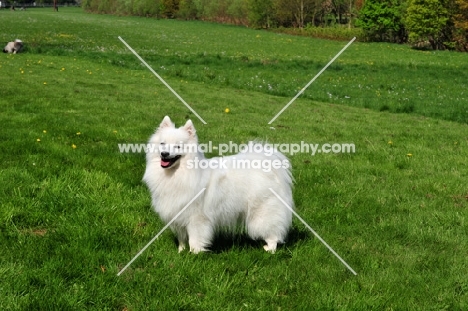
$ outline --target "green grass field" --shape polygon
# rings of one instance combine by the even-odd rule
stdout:
[[[26,42],[25,54],[0,54],[0,248],[0,309],[5,310],[466,310],[468,306],[468,225],[467,149],[468,141],[468,54],[416,51],[401,45],[354,43],[315,83],[270,126],[269,120],[346,44],[208,23],[84,14],[79,8],[61,8],[58,14],[47,8],[12,12],[0,9],[0,43],[19,38]],[[141,181],[145,167],[144,154],[119,153],[118,143],[144,143],[167,114],[179,125],[189,118],[194,121],[201,142],[226,143],[260,139],[275,143],[354,143],[357,151],[352,154],[298,154],[290,156],[296,181],[294,191],[297,212],[359,273],[354,276],[296,219],[288,242],[273,255],[264,252],[260,243],[241,237],[217,239],[213,252],[199,255],[178,254],[173,234],[168,230],[119,278],[117,272],[164,226],[150,207],[150,195]],[[122,36],[208,123],[204,125],[124,47],[117,37]]]

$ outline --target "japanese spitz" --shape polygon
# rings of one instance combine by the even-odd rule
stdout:
[[[12,42],[8,42],[6,46],[4,47],[3,52],[6,53],[11,53],[15,54],[21,52],[23,48],[23,43],[21,40],[17,39],[16,40]]]
[[[216,233],[230,233],[246,232],[252,239],[266,241],[265,250],[274,253],[278,243],[283,243],[291,226],[292,220],[292,212],[289,207],[293,208],[291,167],[288,158],[267,144],[253,143],[244,146],[244,150],[236,155],[206,159],[200,150],[194,125],[189,119],[183,127],[176,128],[167,115],[151,138],[148,146],[155,146],[153,152],[147,151],[147,164],[143,179],[151,192],[152,206],[166,224],[175,218],[170,227],[177,237],[180,251],[184,250],[188,241],[191,253],[206,251],[211,244]],[[205,188],[205,190],[190,204],[190,201]],[[178,216],[176,215],[187,206],[186,210]]]

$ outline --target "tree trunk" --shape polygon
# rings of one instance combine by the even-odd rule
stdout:
[[[433,37],[432,36],[428,38],[430,39],[428,40],[433,50],[437,50],[437,44]]]
[[[299,27],[302,28],[304,28],[304,0],[301,0],[300,3],[300,23]]]

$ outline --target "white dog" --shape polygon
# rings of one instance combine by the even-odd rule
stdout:
[[[147,152],[147,166],[143,179],[151,193],[153,207],[165,223],[170,222],[203,188],[207,189],[180,214],[170,226],[177,237],[179,244],[179,252],[184,250],[188,241],[191,253],[206,251],[211,244],[216,232],[237,232],[243,229],[253,239],[266,241],[265,250],[274,253],[278,243],[283,243],[291,226],[292,220],[292,211],[279,200],[269,188],[273,189],[289,206],[293,208],[291,167],[289,160],[282,154],[265,144],[251,143],[255,151],[244,152],[231,156],[206,159],[199,149],[197,135],[193,124],[190,120],[182,127],[176,129],[170,118],[166,116],[155,133],[151,136],[148,146],[155,146],[156,152]]]
[[[8,42],[4,49],[3,50],[4,53],[11,53],[15,54],[21,52],[23,48],[23,43],[21,40],[17,39],[16,40],[12,42]]]

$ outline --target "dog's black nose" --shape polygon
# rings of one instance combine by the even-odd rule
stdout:
[[[169,157],[170,153],[169,155],[169,152],[164,152],[166,151],[162,152],[161,153],[161,157],[165,158]]]

